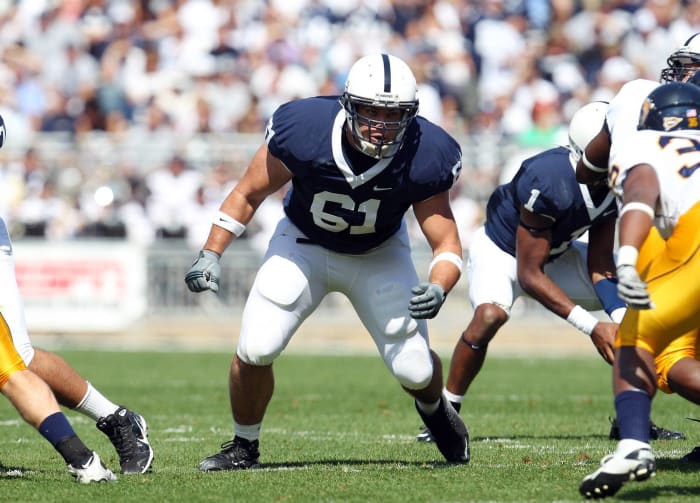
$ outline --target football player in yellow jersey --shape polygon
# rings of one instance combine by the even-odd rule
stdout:
[[[25,421],[32,426],[53,445],[54,449],[62,456],[67,464],[69,472],[81,483],[99,482],[116,480],[116,476],[104,466],[98,454],[87,447],[76,434],[65,416],[61,411],[56,399],[48,385],[39,377],[27,368],[14,346],[10,329],[2,314],[0,314],[0,392],[7,397]]]
[[[629,480],[644,481],[656,473],[655,457],[649,444],[649,428],[651,401],[657,389],[669,384],[656,375],[662,370],[671,382],[674,374],[683,373],[683,381],[678,389],[672,381],[670,389],[700,405],[700,370],[696,358],[700,320],[700,284],[695,280],[700,273],[700,183],[700,87],[689,83],[674,82],[659,86],[651,92],[643,103],[637,132],[623,139],[609,155],[609,183],[621,201],[619,243],[617,259],[618,292],[629,308],[620,326],[613,372],[615,403],[621,439],[614,453],[604,458],[599,469],[585,477],[580,487],[580,493],[590,499],[612,496]],[[668,346],[679,340],[686,340],[691,347],[678,349],[684,353],[681,361],[668,352]],[[658,358],[666,350],[667,360]]]

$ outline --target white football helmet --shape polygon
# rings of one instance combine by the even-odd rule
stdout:
[[[591,140],[599,133],[603,126],[608,106],[608,102],[602,101],[594,101],[583,106],[575,112],[569,124],[568,136],[569,140],[569,146],[573,156],[574,165],[582,155],[583,151]]]
[[[418,103],[416,79],[407,64],[397,57],[386,54],[377,54],[360,58],[350,69],[346,82],[344,92],[340,98],[340,102],[345,110],[348,125],[357,148],[365,154],[378,159],[392,157],[402,145],[406,130],[417,113]],[[399,109],[403,112],[400,121],[385,121],[373,119],[358,113],[357,105],[395,109]],[[362,126],[370,130],[363,135],[361,130]],[[377,131],[382,132],[381,137],[375,135]]]
[[[684,44],[673,52],[667,59],[667,68],[663,69],[661,73],[661,82],[685,82],[696,70],[700,68],[700,33],[696,33],[689,38]]]

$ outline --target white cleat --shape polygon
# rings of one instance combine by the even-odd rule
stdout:
[[[71,465],[68,465],[68,469],[71,475],[75,477],[77,482],[87,484],[94,482],[107,482],[116,481],[117,477],[103,464],[99,456],[95,451],[86,463],[80,467],[75,467]]]
[[[655,456],[648,445],[638,441],[634,449],[621,452],[619,448],[615,453],[605,456],[601,462],[601,466],[598,470],[584,478],[579,488],[580,494],[589,499],[599,499],[615,495],[625,482],[632,481],[644,481],[654,476],[656,472]]]

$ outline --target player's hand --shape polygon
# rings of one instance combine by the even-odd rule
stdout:
[[[618,287],[618,294],[622,300],[626,302],[628,306],[638,310],[655,308],[651,300],[648,292],[646,283],[642,281],[637,272],[635,267],[631,265],[621,265],[617,267]]]
[[[435,283],[430,283],[424,282],[412,288],[413,297],[411,298],[409,306],[409,311],[412,317],[416,319],[421,319],[432,318],[436,316],[445,300],[446,295],[443,288],[439,285]]]
[[[592,341],[598,352],[601,356],[608,364],[612,365],[614,361],[614,344],[617,330],[619,326],[618,324],[609,322],[598,322],[595,326],[593,331],[590,336]]]
[[[201,250],[198,256],[185,276],[185,281],[190,291],[195,292],[201,292],[207,290],[218,292],[219,286],[219,280],[221,273],[221,267],[219,263],[220,255],[215,252],[208,250]]]

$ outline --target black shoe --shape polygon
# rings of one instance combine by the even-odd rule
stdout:
[[[650,440],[683,440],[687,437],[681,432],[677,432],[666,429],[657,425],[650,421]],[[610,418],[611,426],[609,437],[610,440],[620,440],[620,431],[616,419]]]
[[[234,470],[255,468],[258,466],[259,454],[258,448],[259,444],[258,440],[250,441],[237,436],[232,440],[222,444],[220,452],[204,459],[199,465],[199,470],[204,472],[226,470]]]
[[[142,416],[121,406],[116,412],[106,417],[100,418],[97,422],[97,428],[108,436],[110,440],[115,447],[119,457],[122,474],[138,474],[147,472],[151,470],[154,457],[154,452],[149,443],[147,423]]]
[[[448,462],[457,463],[468,463],[470,458],[469,437],[467,428],[459,415],[449,402],[441,397],[438,409],[430,416],[421,410],[416,403],[416,408],[424,423],[430,431],[439,450]]]
[[[422,431],[418,434],[416,436],[416,441],[429,443],[434,442],[434,439],[429,429],[425,427],[423,427]]]
[[[690,452],[681,458],[681,462],[688,463],[700,463],[700,446],[697,446]]]

